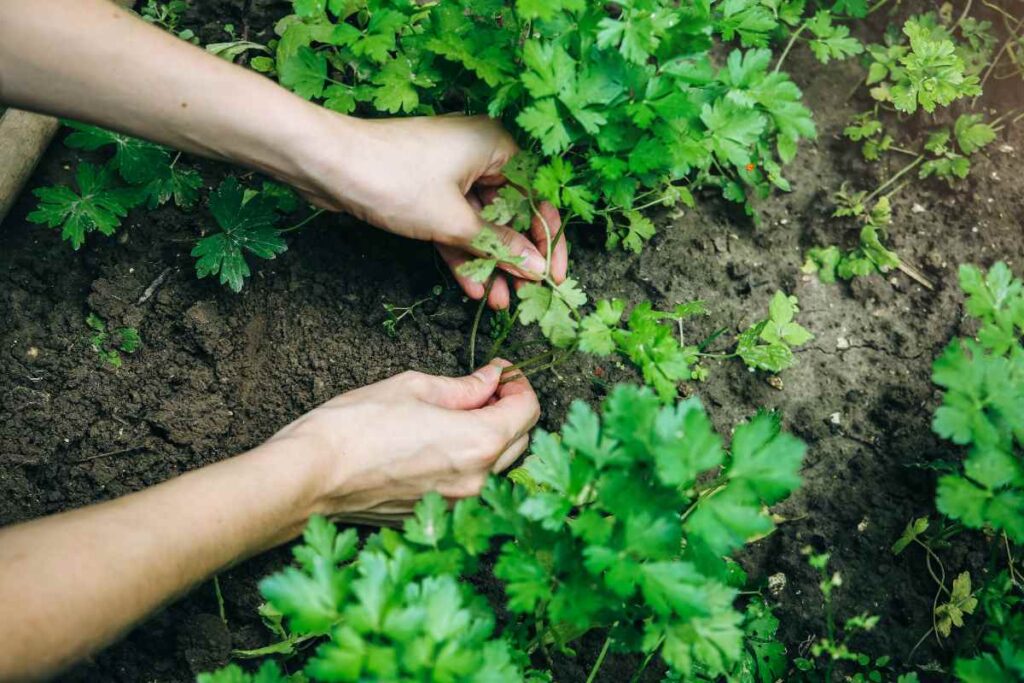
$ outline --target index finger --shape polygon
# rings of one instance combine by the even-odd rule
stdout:
[[[500,384],[496,392],[494,402],[472,412],[491,423],[506,439],[508,443],[512,443],[528,433],[538,421],[540,414],[540,407],[538,399],[532,387],[526,377],[519,375],[516,379]],[[512,364],[502,360],[495,362],[507,368]]]

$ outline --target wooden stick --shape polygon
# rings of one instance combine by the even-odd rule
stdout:
[[[7,109],[0,120],[0,225],[2,223],[25,183],[31,175],[60,125],[55,117],[40,115],[15,109]]]

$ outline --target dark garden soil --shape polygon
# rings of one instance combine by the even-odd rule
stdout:
[[[851,284],[825,285],[799,271],[807,247],[856,240],[855,226],[830,220],[831,194],[846,180],[856,189],[873,189],[900,166],[865,166],[857,149],[838,135],[850,115],[867,106],[860,94],[849,97],[862,73],[856,64],[820,67],[801,50],[788,62],[819,124],[819,141],[804,146],[788,173],[795,190],[762,203],[759,228],[715,196],[703,197],[697,210],[659,216],[659,233],[641,256],[604,252],[601,229],[572,229],[573,271],[591,296],[653,301],[658,308],[697,298],[706,300],[712,315],[693,324],[691,338],[700,339],[720,326],[738,330],[761,315],[776,288],[800,296],[800,321],[817,335],[775,386],[733,360],[711,365],[709,381],[684,388],[701,396],[721,430],[765,407],[781,410],[786,426],[809,443],[802,489],[775,510],[785,521],[741,558],[753,578],[784,574],[786,586],[771,599],[782,622],[781,636],[791,655],[822,634],[824,619],[817,579],[800,553],[805,546],[832,553],[834,567],[844,578],[836,603],[840,619],[865,611],[881,616],[879,628],[854,642],[864,651],[903,658],[930,627],[934,587],[917,552],[893,558],[888,549],[909,519],[933,511],[934,477],[930,464],[959,456],[930,432],[930,415],[940,398],[930,381],[930,362],[953,335],[966,333],[956,265],[1007,260],[1018,274],[1024,269],[1024,124],[1008,131],[981,154],[969,179],[953,189],[932,181],[913,183],[894,197],[893,247],[936,283],[932,292],[900,273],[862,278]],[[0,232],[0,526],[124,495],[253,447],[294,418],[337,394],[411,368],[448,375],[465,371],[467,338],[475,306],[463,299],[427,245],[411,243],[338,218],[322,217],[291,239],[288,252],[273,262],[258,264],[242,295],[194,277],[189,248],[211,218],[169,209],[133,212],[116,238],[93,237],[76,253],[53,232],[24,221],[34,202],[26,193]],[[269,639],[256,616],[256,580],[287,562],[287,550],[277,550],[221,574],[226,623],[220,617],[212,583],[206,583],[132,631],[126,639],[66,675],[63,681],[183,681],[228,661],[232,648],[261,646]],[[555,430],[573,398],[597,403],[613,382],[636,380],[623,365],[587,361],[534,378],[544,409],[541,425]],[[145,346],[114,371],[91,349],[84,319],[91,310],[112,324],[138,327]],[[207,2],[196,28],[231,22],[260,36],[285,7],[255,2],[247,15],[228,2]],[[31,186],[69,179],[75,156],[55,143]],[[980,540],[943,553],[950,571],[970,569],[979,580],[986,570]],[[557,660],[558,681],[581,682],[601,643],[585,638],[577,661]],[[385,301],[402,305],[430,297],[390,338],[383,327]],[[992,107],[1024,104],[1020,81],[1005,81]],[[624,682],[635,663],[610,658],[601,681]],[[947,662],[952,651],[927,641],[913,663]],[[229,169],[205,164],[206,185],[214,186]],[[157,279],[161,283],[146,301],[141,296]],[[494,595],[498,589],[483,577],[482,589]]]

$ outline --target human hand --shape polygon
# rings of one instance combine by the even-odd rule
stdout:
[[[306,179],[292,182],[316,205],[333,210],[342,210],[376,226],[406,237],[435,242],[442,257],[467,295],[477,300],[483,297],[486,286],[457,274],[457,267],[476,254],[469,244],[485,225],[478,212],[495,198],[498,187],[507,183],[500,170],[518,148],[501,125],[486,117],[447,116],[360,120],[318,109],[320,119],[307,154],[312,161],[302,165]],[[550,249],[551,263],[547,268],[548,242],[559,232],[560,218],[557,209],[545,202],[526,236],[506,226],[491,226],[513,254],[525,257],[519,267],[504,263],[501,268],[512,275],[516,286],[549,273],[556,283],[566,279],[567,253],[564,233]],[[491,289],[487,302],[494,308],[507,308],[510,298],[509,282],[499,275]]]
[[[434,490],[451,500],[478,494],[490,473],[506,470],[527,448],[530,430],[539,418],[539,402],[525,377],[501,385],[501,371],[508,363],[499,360],[466,377],[452,378],[410,372],[340,395],[293,422],[271,438],[267,445],[297,439],[304,453],[309,453],[321,486],[316,507],[320,513],[359,523],[392,524],[406,517],[423,495]],[[289,453],[298,452],[294,444],[286,449]]]

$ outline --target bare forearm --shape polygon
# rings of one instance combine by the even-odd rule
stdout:
[[[226,566],[298,535],[308,515],[316,511],[320,484],[312,473],[311,455],[296,442],[275,441],[239,457],[185,475],[148,490],[110,502],[0,530],[0,600],[6,617],[0,621],[0,681],[46,677],[105,645],[149,613]]]
[[[252,167],[302,186],[302,157],[309,145],[309,128],[326,113],[265,78],[213,56],[150,25],[106,0],[0,0],[0,102],[91,122],[187,151]]]

